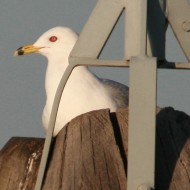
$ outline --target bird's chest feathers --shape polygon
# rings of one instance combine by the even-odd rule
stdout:
[[[102,85],[101,85],[96,77],[91,73],[88,70],[80,68],[75,68],[72,73],[66,85],[62,95],[60,106],[66,107],[66,109],[73,109],[74,106],[76,110],[79,105],[81,110],[81,106],[85,106],[86,101],[93,101],[93,105],[94,104],[96,100],[100,98],[100,96],[104,96],[103,89]],[[48,106],[48,109],[51,109],[57,88],[61,78],[63,74],[63,71],[59,69],[55,68],[48,68],[46,75],[46,91],[47,99],[46,106]]]

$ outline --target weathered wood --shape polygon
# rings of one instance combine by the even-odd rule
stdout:
[[[0,189],[3,190],[25,190],[34,189],[34,183],[36,180],[38,169],[40,163],[42,148],[43,150],[44,139],[30,138],[25,138],[15,137],[10,139],[8,143],[5,146],[0,152]]]
[[[126,177],[122,161],[119,150],[114,137],[114,133],[112,125],[110,121],[110,117],[109,110],[101,110],[93,112],[88,113],[76,118],[69,123],[66,127],[58,136],[55,142],[55,148],[53,153],[51,159],[49,167],[43,188],[43,190],[50,189],[92,189],[90,190],[107,189],[114,190],[125,189],[126,181]],[[63,163],[59,166],[58,163]]]
[[[167,108],[159,113],[157,117],[157,121],[156,152],[156,186],[158,190],[189,190],[190,188],[190,117],[184,113],[179,111],[175,111],[175,110],[171,108]]]
[[[47,171],[42,189],[47,190],[51,189],[56,190],[78,189],[83,190],[91,189],[115,190],[126,189],[126,183],[127,179],[126,174],[127,169],[128,137],[128,109],[120,109],[115,113],[109,113],[109,110],[102,110],[90,112],[73,119],[58,135],[53,143],[51,155],[48,164]],[[167,108],[160,111],[157,116],[156,156],[156,190],[190,190],[190,117],[183,113],[170,108]],[[19,190],[30,189],[34,189],[35,182],[44,141],[43,139],[25,138],[12,138],[0,152],[0,189],[4,190],[21,189]]]

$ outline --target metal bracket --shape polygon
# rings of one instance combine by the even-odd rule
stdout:
[[[145,184],[143,184],[139,186],[137,190],[155,190],[152,188],[148,186],[150,185]]]
[[[125,1],[127,0],[99,0],[96,5],[92,12],[81,33],[77,42],[70,55],[70,61],[72,61],[72,58],[82,58],[80,57],[87,58],[97,58],[99,55],[105,43],[113,29],[123,10],[125,6]]]
[[[126,36],[125,40],[126,50],[126,58],[130,58],[130,65],[129,80],[130,84],[129,99],[129,113],[128,146],[128,175],[127,189],[131,190],[144,189],[150,189],[150,187],[154,187],[155,161],[155,132],[156,110],[156,87],[157,63],[156,59],[151,57],[146,57],[147,53],[157,55],[158,57],[158,52],[159,48],[151,48],[155,46],[154,45],[156,36],[153,35],[152,38],[148,38],[149,49],[153,51],[147,51],[147,14],[148,4],[147,0],[128,0],[127,7],[129,9],[126,15]],[[155,41],[163,47],[163,39],[160,41]],[[139,184],[144,184],[148,184],[143,186]],[[149,10],[150,15],[151,14],[151,10]],[[149,33],[151,34],[151,29]],[[160,56],[164,56],[164,52],[163,55]]]
[[[55,96],[48,129],[36,184],[35,190],[39,190],[41,189],[49,152],[59,103],[64,87],[74,67],[81,65],[108,66],[129,66],[129,61],[124,61],[131,59],[130,66],[130,106],[129,123],[130,127],[129,132],[129,152],[128,189],[132,190],[143,189],[147,190],[154,186],[154,156],[155,134],[155,122],[156,88],[156,70],[157,66],[156,59],[146,57],[146,55],[152,56],[156,56],[163,59],[165,51],[161,50],[164,46],[164,34],[162,29],[162,34],[160,39],[154,40],[157,38],[151,30],[151,24],[148,28],[149,37],[147,42],[146,20],[147,21],[147,0],[98,0],[98,1],[92,13],[80,35],[78,40],[69,58],[70,63],[61,80]],[[168,19],[189,61],[190,59],[190,44],[188,39],[190,39],[190,30],[189,21],[190,15],[189,6],[185,0],[180,0],[168,0],[167,8],[168,10]],[[126,33],[126,44],[125,60],[101,60],[97,59],[122,12],[127,6]],[[164,5],[165,0],[160,0],[162,9]],[[155,2],[154,6],[158,8],[157,1],[148,1],[149,2]],[[161,46],[154,46],[158,41]],[[147,185],[140,186],[138,185],[146,183]],[[151,7],[149,6],[148,10],[152,11]],[[183,68],[183,64],[178,66]],[[164,22],[162,18],[162,27]]]
[[[150,187],[154,187],[155,160],[155,132],[156,110],[156,77],[157,73],[156,58],[147,58],[135,57],[131,59],[130,74],[130,80],[129,103],[129,128],[128,147],[129,151],[128,158],[128,189],[133,190],[137,190],[139,184],[148,184],[147,188]]]
[[[167,0],[167,14],[168,20],[179,43],[185,55],[189,62],[190,62],[190,6],[187,0]]]

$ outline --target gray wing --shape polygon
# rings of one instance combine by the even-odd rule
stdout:
[[[118,82],[107,79],[100,79],[101,83],[103,83],[103,84],[105,88],[111,95],[114,101],[116,102],[117,106],[121,108],[126,107],[128,106],[129,98],[129,88],[123,84],[122,84]]]

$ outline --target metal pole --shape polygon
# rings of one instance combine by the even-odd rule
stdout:
[[[125,59],[128,60],[132,57],[135,56],[144,56],[146,53],[146,27],[147,7],[147,0],[127,0],[126,3],[126,10],[125,39]]]
[[[42,154],[41,162],[40,163],[39,170],[36,183],[35,186],[35,190],[41,190],[43,182],[44,175],[46,167],[48,157],[50,149],[51,143],[53,137],[53,133],[55,125],[57,113],[58,111],[59,103],[61,99],[62,93],[68,79],[72,71],[76,65],[74,64],[70,64],[65,71],[63,76],[62,77],[56,92],[54,100],[53,105],[51,112],[49,124],[44,146]]]
[[[147,189],[153,187],[154,187],[155,160],[155,131],[156,101],[156,58],[145,58],[134,57],[131,59],[130,72],[130,80],[129,103],[129,111],[128,148],[128,189],[133,190],[137,190],[140,186],[144,185]]]
[[[156,57],[161,60],[165,60],[165,38],[167,25],[167,21],[165,15],[166,1],[164,0],[157,0],[151,1],[153,0],[148,0],[147,11],[147,35],[147,56],[152,56]]]
[[[130,60],[130,74],[129,78],[130,83],[129,100],[129,122],[128,153],[128,175],[127,190],[147,190],[154,186],[155,153],[155,122],[156,100],[156,68],[157,66],[155,58],[150,58],[146,57],[147,53],[147,0],[127,0],[126,11],[126,27],[125,50],[125,59]]]

